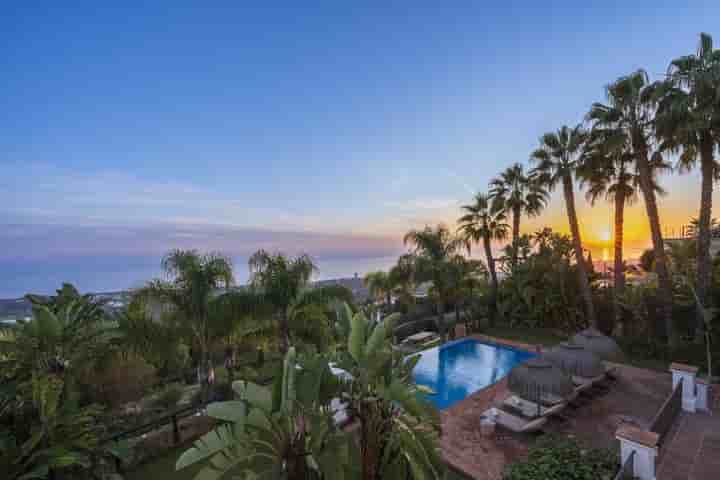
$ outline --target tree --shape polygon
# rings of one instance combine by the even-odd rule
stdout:
[[[702,32],[697,53],[673,59],[669,67],[666,79],[653,85],[653,97],[658,101],[655,123],[657,137],[662,141],[660,149],[681,152],[678,163],[680,171],[690,171],[699,164],[701,175],[700,209],[697,234],[698,238],[697,261],[697,293],[702,305],[709,307],[709,293],[712,271],[710,248],[713,187],[720,174],[720,166],[715,155],[720,136],[720,49],[714,49],[712,36]],[[702,312],[698,310],[696,337],[702,342],[703,330]]]
[[[699,233],[699,219],[696,217],[692,217],[690,221],[685,232],[687,237],[697,237]],[[716,237],[720,232],[720,224],[716,218],[711,218],[710,223],[710,229],[712,237]]]
[[[218,253],[201,254],[195,250],[173,250],[163,257],[161,264],[162,269],[167,278],[153,280],[136,293],[137,297],[146,301],[148,308],[158,304],[161,311],[168,310],[190,329],[200,351],[199,369],[205,373],[210,366],[209,350],[211,339],[211,332],[209,323],[211,306],[211,302],[217,295],[220,288],[229,288],[234,282],[232,264],[230,259]]]
[[[195,480],[216,480],[229,473],[248,479],[327,480],[354,478],[351,459],[355,456],[350,437],[341,431],[334,422],[331,401],[340,396],[340,382],[332,373],[326,359],[320,355],[299,360],[294,348],[290,348],[284,359],[282,374],[277,376],[272,388],[266,388],[250,382],[239,381],[232,384],[239,400],[209,404],[207,414],[223,423],[195,442],[178,460],[176,466],[178,470],[200,462],[207,464],[196,476]]]
[[[614,137],[613,131],[599,126],[592,130],[578,173],[581,183],[587,186],[586,197],[592,206],[601,197],[614,204],[614,252],[613,281],[615,315],[619,333],[622,334],[622,309],[618,299],[623,295],[625,284],[623,249],[624,215],[625,205],[631,205],[637,198],[637,178],[632,159],[632,153],[626,144],[622,143],[618,145],[613,143]]]
[[[306,306],[313,304],[327,305],[331,300],[352,301],[352,293],[347,288],[337,285],[318,287],[311,287],[310,280],[317,267],[311,258],[304,254],[293,258],[280,253],[272,254],[260,249],[249,260],[251,290],[243,292],[234,292],[228,295],[234,297],[238,305],[246,305],[246,310],[251,311],[259,306],[267,308],[279,324],[278,339],[281,351],[286,353],[291,342],[291,325],[292,317],[301,313]]]
[[[114,323],[107,318],[101,303],[88,296],[82,296],[68,283],[59,292],[64,294],[44,299],[33,298],[33,317],[28,321],[21,320],[0,330],[0,425],[13,425],[10,431],[0,427],[0,470],[11,479],[45,478],[59,471],[71,472],[76,477],[80,471],[91,468],[97,457],[104,452],[97,442],[104,430],[100,420],[101,408],[96,405],[81,405],[76,387],[78,376],[84,370],[91,368],[113,351],[118,334]]]
[[[539,215],[546,205],[549,199],[549,193],[544,184],[534,175],[528,175],[524,172],[522,164],[516,163],[502,172],[499,176],[490,182],[490,198],[494,201],[499,201],[505,209],[512,213],[512,242],[511,269],[515,269],[518,255],[521,217],[523,214],[532,217]]]
[[[392,301],[392,288],[391,279],[388,273],[383,271],[374,271],[366,274],[363,280],[365,285],[369,290],[370,295],[375,298],[383,301],[389,311]]]
[[[369,322],[360,311],[354,315],[348,306],[344,305],[338,311],[338,323],[340,334],[347,340],[347,349],[342,352],[336,365],[349,374],[343,393],[343,400],[347,402],[349,412],[359,423],[358,435],[360,451],[360,478],[364,480],[399,479],[444,479],[444,465],[438,449],[439,419],[437,411],[419,395],[423,390],[412,382],[412,371],[420,356],[408,358],[393,350],[390,340],[394,323],[400,314],[389,315],[381,323]]]
[[[414,301],[413,295],[415,286],[414,256],[410,254],[403,254],[398,258],[397,262],[390,270],[388,274],[390,286],[397,297],[400,304],[406,311]]]
[[[446,339],[446,327],[444,317],[444,309],[450,298],[451,294],[449,277],[452,273],[451,259],[459,252],[463,242],[452,234],[445,226],[439,225],[434,228],[427,226],[422,230],[410,230],[404,237],[404,243],[412,245],[413,262],[416,280],[421,281],[431,281],[436,295],[437,307],[438,328],[444,342]]]
[[[674,342],[672,311],[673,286],[668,269],[657,201],[657,171],[667,169],[660,152],[652,153],[653,137],[653,123],[655,110],[652,102],[648,100],[648,77],[644,71],[640,70],[620,78],[606,88],[607,104],[594,103],[587,117],[597,127],[605,128],[612,133],[614,143],[627,146],[631,152],[637,170],[639,186],[643,197],[650,229],[655,259],[655,270],[657,274],[661,305],[661,314],[664,319],[670,344]]]
[[[451,260],[451,268],[453,271],[449,277],[450,297],[454,306],[455,314],[455,325],[460,324],[461,320],[460,312],[463,305],[471,305],[475,293],[479,291],[486,282],[488,274],[486,267],[481,261],[477,260],[468,259],[462,255],[455,255]],[[468,333],[470,325],[467,320],[471,319],[466,314],[466,320],[465,322]]]
[[[583,149],[589,134],[578,124],[572,128],[564,126],[554,133],[547,133],[541,137],[540,142],[541,146],[531,154],[531,159],[538,162],[535,172],[547,186],[549,190],[553,190],[558,183],[562,184],[568,219],[573,243],[580,290],[584,302],[587,319],[592,326],[596,326],[596,318],[587,270],[582,250],[582,243],[575,204],[574,187],[574,182],[581,160]]]
[[[490,325],[494,324],[494,319],[497,308],[498,280],[496,267],[491,245],[491,241],[500,241],[507,238],[509,227],[505,221],[507,216],[499,203],[493,201],[485,194],[477,193],[472,204],[461,207],[465,214],[458,219],[460,234],[464,241],[469,253],[473,243],[477,244],[482,241],[486,258],[487,265],[491,280],[490,317]]]
[[[650,272],[654,271],[654,265],[655,261],[654,254],[655,256],[654,249],[645,249],[642,253],[639,259],[640,267],[646,272]]]

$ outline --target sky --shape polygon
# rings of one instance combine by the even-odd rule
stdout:
[[[461,206],[507,165],[526,161],[542,133],[582,121],[592,102],[604,100],[603,86],[622,75],[643,67],[655,78],[664,72],[670,59],[694,51],[701,30],[720,38],[720,2],[668,2],[443,2],[274,2],[211,2],[77,2],[6,2],[0,20],[0,164],[0,298],[49,291],[70,280],[84,290],[112,290],[137,286],[158,273],[161,255],[172,248],[220,250],[235,258],[238,281],[247,279],[246,257],[257,249],[311,254],[320,263],[320,277],[346,276],[388,266],[404,248],[401,239],[406,230],[440,222],[453,226]],[[699,175],[672,175],[662,180],[669,194],[661,200],[661,219],[669,233],[695,215],[699,204]],[[612,209],[603,201],[591,208],[577,192],[584,240],[594,248],[608,246]],[[627,247],[636,253],[649,242],[641,201],[627,214]],[[557,193],[542,216],[523,224],[526,232],[548,225],[567,232],[565,209]]]

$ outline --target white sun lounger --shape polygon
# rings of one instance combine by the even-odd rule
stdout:
[[[604,379],[606,374],[602,374],[591,378],[575,376],[572,376],[572,382],[576,385],[575,390],[576,394],[582,392],[592,387],[596,383]]]
[[[493,407],[485,411],[482,415],[488,418],[494,418],[496,423],[516,433],[526,433],[536,431],[547,422],[547,418],[542,416],[530,419],[521,417],[510,413],[501,409]]]
[[[560,402],[548,407],[519,397],[515,395],[509,396],[511,397],[506,398],[503,404],[519,410],[527,417],[534,417],[538,416],[545,417],[556,414],[565,408],[567,404],[566,402]]]

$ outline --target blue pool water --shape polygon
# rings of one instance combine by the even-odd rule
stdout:
[[[489,343],[485,343],[472,339],[463,339],[424,351],[419,354],[421,358],[413,371],[414,383],[432,388],[435,394],[425,396],[440,409],[445,409],[475,392],[496,382],[508,374],[513,367],[535,356],[535,354]]]

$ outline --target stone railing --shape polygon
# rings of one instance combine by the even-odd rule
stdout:
[[[621,461],[622,468],[618,475],[623,474],[629,469],[632,477],[642,480],[655,480],[656,460],[661,442],[665,437],[680,412],[694,413],[698,410],[708,410],[708,384],[696,378],[698,369],[692,366],[676,363],[670,365],[673,383],[673,389],[653,419],[649,429],[644,429],[628,424],[621,425],[616,432],[616,438],[620,441]],[[620,476],[615,478],[624,478]]]
[[[682,386],[679,384],[674,387],[672,392],[665,401],[651,423],[649,430],[658,434],[661,442],[672,426],[675,419],[680,412],[682,407]]]
[[[632,479],[634,476],[634,463],[635,453],[636,452],[632,451],[625,460],[622,464],[620,469],[614,478],[614,480],[623,480]]]

